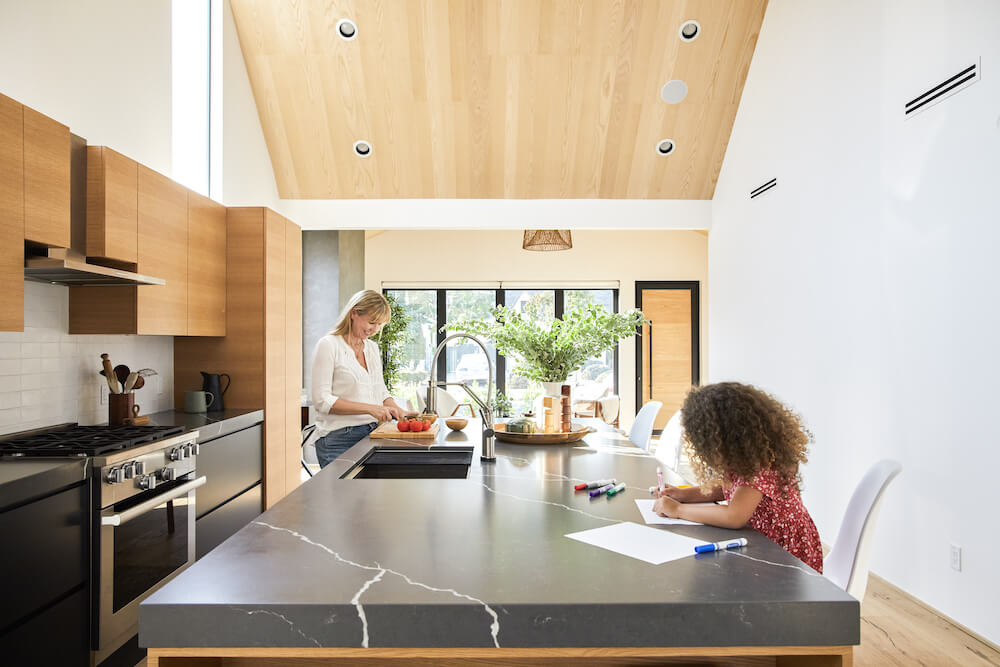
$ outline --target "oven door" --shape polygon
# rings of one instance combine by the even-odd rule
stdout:
[[[97,663],[104,659],[138,632],[138,603],[195,561],[195,489],[207,481],[206,477],[195,478],[192,473],[104,509],[100,512],[95,567],[97,574],[95,606],[96,616],[93,632]]]

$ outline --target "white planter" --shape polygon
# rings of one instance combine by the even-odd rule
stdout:
[[[565,381],[561,382],[541,382],[544,391],[546,396],[561,396],[561,388]]]

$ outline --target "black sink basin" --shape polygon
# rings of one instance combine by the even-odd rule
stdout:
[[[343,475],[341,479],[407,479],[466,478],[472,458],[472,448],[428,449],[376,448]]]

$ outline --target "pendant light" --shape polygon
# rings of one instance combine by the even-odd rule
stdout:
[[[526,250],[537,251],[552,251],[567,250],[572,248],[572,240],[570,230],[525,230],[524,234],[522,247]]]

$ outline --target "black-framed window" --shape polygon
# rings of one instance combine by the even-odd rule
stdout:
[[[515,309],[544,326],[567,311],[592,303],[616,313],[618,309],[618,289],[562,288],[489,289],[456,287],[433,289],[385,289],[385,293],[395,297],[411,318],[412,338],[403,354],[401,383],[396,396],[416,404],[416,395],[425,392],[434,350],[448,333],[440,331],[446,322],[463,316],[486,317],[494,306],[505,305]],[[488,365],[478,345],[459,339],[449,343],[445,352],[438,358],[437,378],[468,382],[481,395],[485,394]],[[618,348],[588,362],[568,379],[573,388],[574,400],[592,400],[606,394],[618,392]],[[493,357],[496,388],[511,399],[515,414],[532,409],[543,394],[541,384],[514,374],[517,361],[497,354],[491,342],[484,340]],[[455,387],[448,390],[459,402],[469,402],[462,389]]]

